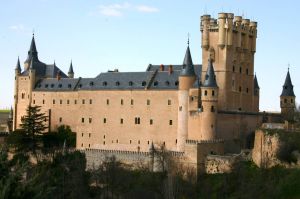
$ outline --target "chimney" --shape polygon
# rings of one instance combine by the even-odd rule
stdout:
[[[164,65],[162,63],[160,66],[160,71],[164,71]]]
[[[172,75],[173,69],[173,65],[169,65],[169,72],[168,70],[170,76],[171,73]]]
[[[57,80],[59,81],[61,78],[61,73],[60,69],[57,73]]]

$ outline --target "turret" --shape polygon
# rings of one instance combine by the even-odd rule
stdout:
[[[68,77],[70,78],[74,78],[74,73],[73,69],[72,60],[71,62],[68,73]]]
[[[201,21],[202,37],[202,48],[207,49],[209,48],[209,33],[210,19],[210,15],[205,15],[201,16]]]
[[[14,114],[12,114],[13,118],[11,118],[13,122],[12,126],[12,130],[15,130],[16,128],[16,123],[15,125],[16,119],[16,110],[18,109],[16,109],[18,101],[18,96],[19,80],[19,76],[21,73],[21,69],[19,57],[18,58],[17,63],[15,68],[15,72],[14,87],[14,110],[13,108]]]
[[[38,53],[36,47],[35,41],[34,34],[33,35],[29,51],[28,50],[28,55],[26,61],[24,63],[24,69],[27,70],[29,69],[31,60],[36,61],[38,61]]]
[[[219,28],[218,43],[219,47],[224,48],[225,44],[225,40],[226,32],[225,28],[227,13],[219,13],[218,16],[218,24]]]
[[[34,67],[34,63],[35,63],[34,59],[32,58],[30,62],[29,73],[29,81],[30,79],[28,87],[29,101],[29,105],[31,104],[32,98],[32,90],[34,89],[36,77],[36,71]]]
[[[295,108],[296,108],[295,103],[295,97],[296,97],[293,90],[293,87],[290,75],[289,70],[288,70],[282,92],[280,96],[280,102],[281,112],[283,119],[289,121],[293,120]]]
[[[211,140],[216,139],[216,132],[217,123],[216,125],[217,117],[218,93],[218,86],[216,80],[216,78],[213,65],[212,60],[209,60],[204,82],[203,83],[201,87],[202,95],[202,111],[201,115],[202,119],[201,124],[201,139],[204,140]]]
[[[21,68],[19,58],[19,56],[17,62],[15,69],[15,75],[19,75],[21,72]]]
[[[253,106],[252,108],[254,112],[258,112],[259,110],[259,100],[260,88],[258,83],[256,73],[253,80],[253,83]]]
[[[233,44],[233,22],[234,14],[232,13],[227,13],[227,18],[228,16],[227,21],[227,44],[228,46],[232,46]]]
[[[179,81],[178,102],[179,107],[178,114],[178,119],[177,140],[177,150],[180,151],[184,151],[184,148],[185,144],[188,134],[188,107],[189,93],[189,89],[192,88],[194,83],[196,79],[196,75],[195,73],[191,55],[189,45],[188,45],[183,63],[182,69],[179,76]]]

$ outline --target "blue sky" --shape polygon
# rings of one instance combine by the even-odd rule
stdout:
[[[40,60],[49,64],[54,62],[67,73],[72,58],[76,77],[94,77],[101,72],[116,68],[122,71],[144,71],[149,63],[156,64],[179,64],[183,62],[188,32],[190,36],[190,47],[194,63],[201,63],[200,16],[206,13],[216,17],[219,12],[232,12],[258,22],[257,51],[255,57],[255,69],[261,90],[260,110],[279,111],[279,98],[289,62],[291,75],[296,96],[300,96],[300,78],[296,78],[300,72],[300,23],[299,18],[300,2],[288,0],[284,1],[232,0],[156,0],[123,1],[93,0],[0,0],[0,59],[1,63],[0,108],[10,107],[13,102],[13,91],[14,69],[19,55],[22,63],[25,61],[30,44],[33,29],[35,34],[37,48]]]

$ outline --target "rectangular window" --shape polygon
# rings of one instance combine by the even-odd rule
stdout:
[[[182,106],[180,106],[179,109],[179,111],[182,111]]]
[[[109,105],[109,99],[107,99],[106,102],[107,105]]]
[[[153,123],[153,119],[150,119],[150,125],[154,124]]]
[[[91,137],[91,133],[89,133],[89,137]]]
[[[84,133],[82,133],[82,138],[84,135]]]
[[[123,118],[120,119],[120,124],[123,124]]]
[[[89,118],[89,123],[92,123],[92,118]]]
[[[62,104],[62,100],[60,100],[60,104]]]
[[[55,104],[55,100],[53,100],[53,104]]]
[[[130,140],[130,145],[132,142],[132,140]]]
[[[150,105],[150,101],[151,100],[147,99],[147,105]]]
[[[131,99],[131,105],[134,105],[134,101],[135,100]]]
[[[121,103],[120,101],[121,105],[123,105],[124,101],[123,103],[123,99],[121,99]]]
[[[171,100],[169,99],[168,101],[168,105],[171,105]]]
[[[107,119],[105,117],[103,120],[103,123],[106,123],[107,121]]]
[[[42,103],[45,104],[45,100],[44,99]]]
[[[67,104],[69,104],[69,102],[71,101],[67,100]]]
[[[33,100],[33,104],[35,104],[35,100]]]
[[[77,104],[77,100],[74,100],[74,104]]]
[[[135,117],[135,124],[140,124],[140,118],[139,117]]]
[[[89,103],[92,104],[92,99],[91,100],[90,98]]]
[[[62,117],[60,117],[59,120],[60,124],[62,121]]]
[[[172,120],[169,120],[169,125],[172,125],[173,124]]]
[[[83,98],[82,103],[83,104],[85,104],[85,100]]]
[[[83,119],[82,117],[81,122],[84,123],[84,118]]]

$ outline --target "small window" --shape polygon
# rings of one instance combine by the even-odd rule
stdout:
[[[62,121],[62,117],[60,117],[59,120],[60,124]]]
[[[90,86],[94,86],[94,82],[92,80],[89,84]]]
[[[45,100],[43,100],[42,103],[45,104]]]
[[[138,144],[140,144],[140,140],[138,140]]]
[[[168,101],[168,105],[171,105],[171,100],[169,99]]]
[[[74,100],[74,104],[77,104],[77,100]]]
[[[83,119],[82,117],[81,122],[84,123],[84,118]]]
[[[249,93],[249,88],[246,88],[246,93]]]
[[[150,105],[150,101],[151,100],[147,99],[147,105]]]
[[[207,90],[205,90],[204,93],[205,96],[207,96]]]
[[[142,86],[146,86],[146,81],[143,81],[142,84]]]
[[[82,133],[82,138],[84,135],[84,133]]]
[[[122,106],[124,103],[123,99],[122,98],[120,102]]]
[[[154,84],[154,86],[157,86],[158,85],[158,81],[155,81]]]
[[[107,99],[106,102],[107,105],[109,105],[109,99]]]
[[[239,88],[239,92],[243,91],[242,90],[241,85]]]
[[[33,104],[35,104],[35,100],[33,100]]]
[[[69,102],[71,101],[67,100],[67,104],[71,103]]]
[[[133,82],[131,81],[129,81],[129,86],[133,86]]]
[[[53,100],[53,104],[55,104],[55,100]]]
[[[83,87],[82,86],[82,84],[79,84],[79,88]]]
[[[140,124],[140,118],[139,117],[135,117],[135,124]]]
[[[107,119],[105,117],[103,120],[103,123],[106,123],[107,121]]]
[[[91,133],[89,133],[89,137],[91,137]]]
[[[215,110],[214,106],[211,106],[211,112],[215,112]]]
[[[59,84],[58,87],[61,88],[62,88],[62,84]]]
[[[107,86],[107,82],[105,80],[102,84],[103,86]]]
[[[131,105],[134,105],[134,101],[135,100],[131,99]]]
[[[242,67],[240,67],[239,69],[240,75],[242,72]]]
[[[249,69],[247,67],[246,72],[247,76],[249,73]]]
[[[182,111],[182,106],[180,106],[179,109],[179,111]]]
[[[117,138],[116,143],[118,143],[118,139]]]
[[[130,140],[130,145],[132,142],[132,140]]]
[[[212,96],[215,96],[215,92],[216,91],[212,90]]]
[[[90,149],[90,144],[88,145],[89,147]]]
[[[169,83],[171,82],[167,81],[165,82],[166,86],[169,86],[171,84]]]
[[[81,147],[83,147],[83,143],[82,142]]]
[[[147,141],[148,146],[150,143],[150,141]]]
[[[107,138],[105,137],[107,136],[103,135],[103,139]]]
[[[150,125],[153,125],[153,119],[150,119]]]
[[[51,84],[51,88],[54,88],[54,84]]]
[[[90,98],[89,103],[92,104],[92,99],[91,100]]]
[[[60,100],[60,104],[62,104],[62,100]]]
[[[118,80],[116,83],[116,86],[119,86],[120,84],[120,82]]]
[[[45,84],[45,88],[48,88],[48,84]]]
[[[120,124],[123,124],[123,118],[120,119]]]
[[[179,82],[177,81],[175,81],[175,86],[178,86]]]
[[[291,99],[291,103],[294,103],[294,101],[295,100]]]
[[[85,104],[85,100],[83,98],[82,103],[83,104]]]
[[[233,66],[232,69],[233,72],[235,72],[235,66]]]
[[[287,103],[287,99],[284,99],[284,103]]]
[[[26,98],[25,97],[25,93],[22,93],[22,99]]]
[[[89,123],[92,123],[92,118],[89,118]]]
[[[171,120],[169,120],[169,125],[173,125],[173,121]]]
[[[103,145],[105,145],[105,141],[103,141]]]
[[[68,84],[68,88],[71,88],[72,87],[71,84]]]
[[[177,143],[177,138],[175,141],[176,145]]]

